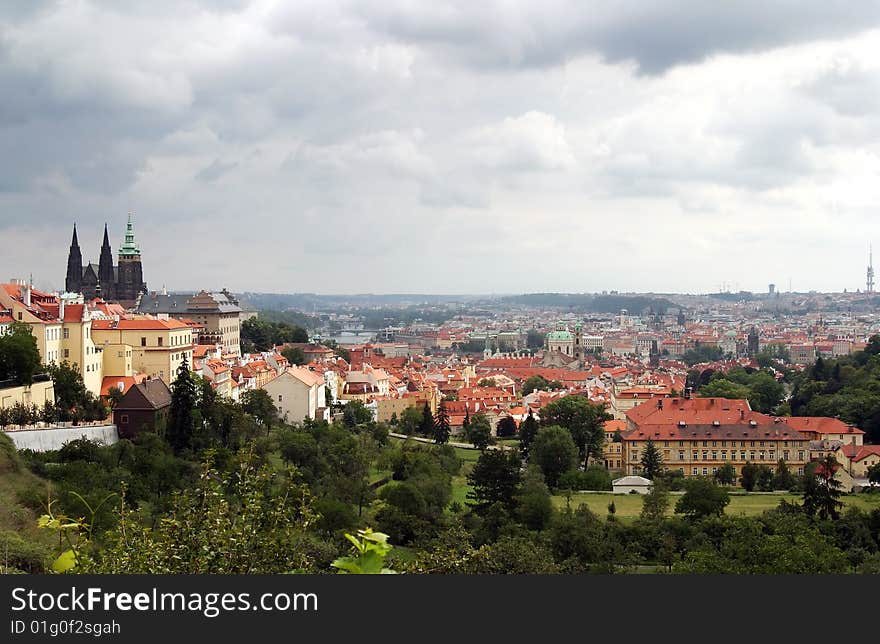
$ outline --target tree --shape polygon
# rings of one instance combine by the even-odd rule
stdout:
[[[650,436],[647,441],[641,457],[641,462],[642,474],[647,478],[653,480],[661,474],[663,470],[663,460],[660,451],[655,445]]]
[[[517,430],[516,421],[510,416],[506,416],[501,418],[496,425],[496,436],[500,438],[503,437],[510,437],[515,435]]]
[[[441,402],[438,408],[438,412],[433,427],[433,432],[434,442],[437,444],[444,444],[448,442],[451,433],[450,420],[446,410],[445,405]]]
[[[725,463],[716,471],[715,477],[719,484],[724,485],[732,485],[736,482],[735,468],[729,463]]]
[[[750,492],[754,490],[757,484],[758,475],[759,469],[757,465],[747,462],[742,466],[740,482],[742,486],[745,490]]]
[[[33,384],[33,378],[40,368],[41,360],[36,339],[32,333],[30,325],[20,322],[12,322],[6,335],[0,335],[0,381],[10,379],[14,380],[18,385],[29,385]]]
[[[539,425],[532,413],[530,408],[528,414],[519,427],[520,450],[524,458],[528,458],[530,447],[539,429]]]
[[[470,421],[467,427],[465,437],[469,441],[480,450],[484,450],[492,443],[491,426],[489,421],[485,414],[477,413]]]
[[[867,477],[870,483],[877,485],[880,485],[880,463],[879,463],[872,466],[867,469]]]
[[[172,397],[167,428],[167,440],[177,454],[191,447],[195,428],[194,410],[198,402],[196,385],[185,358],[177,369],[177,377],[172,386]]]
[[[692,477],[684,481],[685,493],[676,503],[675,512],[693,519],[697,519],[710,516],[721,516],[724,512],[724,508],[730,503],[728,491],[720,487],[709,477]]]
[[[287,359],[290,364],[299,365],[307,364],[307,359],[302,349],[298,347],[288,347],[283,349],[281,353],[283,357]]]
[[[408,406],[402,411],[398,424],[400,432],[408,436],[415,434],[423,420],[423,411],[416,406]]]
[[[480,515],[496,503],[502,504],[512,511],[514,504],[514,496],[521,482],[520,468],[522,463],[515,450],[506,451],[498,450],[484,450],[467,476],[467,480],[473,489],[466,495],[475,511]]]
[[[554,401],[545,406],[541,411],[541,426],[560,426],[566,428],[570,433],[579,451],[580,459],[586,467],[590,458],[603,459],[604,433],[604,423],[614,417],[606,411],[605,404],[593,404],[585,397],[573,395],[569,395]]]
[[[527,471],[521,486],[516,496],[516,516],[528,529],[538,531],[543,529],[549,522],[553,513],[552,500],[543,475],[537,467],[530,467]]]
[[[520,393],[525,396],[537,390],[548,390],[549,382],[542,376],[538,374],[529,377],[525,380]]]
[[[255,389],[246,392],[242,395],[241,400],[243,410],[254,418],[262,425],[266,428],[266,435],[268,436],[273,425],[280,421],[278,408],[275,405],[270,395],[264,389]]]
[[[372,413],[361,400],[354,399],[349,401],[343,409],[343,423],[348,427],[352,428],[370,422],[373,418]]]
[[[555,488],[559,481],[560,477],[563,473],[576,467],[578,460],[578,448],[567,429],[557,426],[547,426],[539,430],[530,449],[530,462],[540,467],[549,486]]]
[[[772,481],[772,488],[776,490],[788,490],[792,488],[796,485],[796,479],[789,469],[784,459],[780,459],[777,464],[777,468]]]
[[[640,516],[641,520],[658,523],[664,519],[670,504],[669,494],[664,485],[656,483],[648,494],[643,495],[643,504]]]
[[[496,383],[495,379],[491,378],[484,378],[478,381],[478,387],[495,387]]]
[[[748,399],[751,392],[748,386],[730,381],[724,378],[712,379],[709,383],[701,387],[699,393],[700,397],[707,397],[733,399]]]
[[[422,414],[422,418],[420,422],[418,432],[424,436],[431,436],[434,432],[434,418],[429,405],[427,401],[423,404]]]
[[[829,454],[810,466],[804,481],[804,495],[802,505],[804,512],[811,517],[818,517],[823,520],[831,519],[835,520],[839,518],[841,509],[843,505],[839,498],[842,494],[842,483],[834,476],[840,466],[833,454]]]

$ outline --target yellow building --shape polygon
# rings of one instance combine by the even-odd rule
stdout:
[[[45,294],[36,290],[25,281],[19,280],[11,283],[0,285],[0,309],[9,310],[14,321],[26,323],[31,326],[32,333],[36,339],[42,362],[47,365],[61,361],[61,351],[62,325],[57,316],[57,301],[54,295]]]
[[[169,384],[175,380],[177,370],[182,362],[192,369],[192,355],[194,347],[191,328],[181,321],[170,319],[166,320],[154,319],[134,319],[130,320],[95,320],[92,324],[92,335],[95,345],[111,347],[119,354],[118,344],[131,346],[131,369],[135,372],[155,378],[159,378]]]
[[[810,460],[810,439],[779,419],[752,411],[747,400],[732,400],[717,398],[661,398],[635,407],[627,412],[627,432],[622,435],[625,474],[637,474],[641,468],[641,456],[649,438],[660,452],[666,469],[680,471],[686,476],[714,475],[724,465],[732,465],[738,477],[746,463],[775,467],[779,460],[785,460],[792,473],[803,474],[804,467]]]

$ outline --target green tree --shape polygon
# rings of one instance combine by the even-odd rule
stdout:
[[[31,385],[35,374],[40,370],[41,360],[36,339],[32,333],[30,325],[20,322],[12,322],[6,335],[0,335],[0,381],[10,379],[14,380],[18,385]]]
[[[547,390],[549,383],[544,377],[538,374],[531,376],[524,381],[521,391],[522,396],[526,396],[537,390]]]
[[[880,485],[880,463],[879,463],[872,466],[867,469],[867,477],[870,483],[877,485]]]
[[[715,477],[719,484],[724,485],[733,485],[736,481],[735,468],[729,463],[725,463],[716,471]]]
[[[574,395],[569,395],[556,400],[545,406],[541,411],[541,425],[545,427],[550,426],[560,426],[565,428],[570,432],[575,444],[578,448],[581,462],[586,466],[590,458],[602,459],[604,442],[604,423],[614,417],[607,412],[605,404],[593,404],[585,397]]]
[[[410,406],[405,408],[401,414],[398,424],[399,428],[399,432],[409,436],[416,433],[423,419],[423,411],[416,406]]]
[[[428,402],[425,402],[422,411],[422,418],[419,425],[418,433],[424,436],[429,436],[433,435],[435,425],[434,418],[429,405]]]
[[[472,489],[467,493],[467,497],[477,514],[482,514],[497,502],[507,507],[509,511],[513,510],[515,494],[521,482],[521,461],[515,450],[484,450],[476,461],[471,471],[467,476],[467,480]]]
[[[524,458],[528,459],[529,449],[540,427],[533,415],[530,408],[528,414],[520,425],[518,433],[520,441],[520,450]]]
[[[707,384],[702,386],[698,392],[701,397],[707,397],[733,399],[748,399],[751,392],[748,386],[722,378],[712,380]]]
[[[643,495],[643,503],[640,518],[645,521],[657,523],[665,519],[670,503],[669,494],[665,487],[659,483],[654,485],[648,494]]]
[[[485,450],[492,442],[491,425],[487,417],[482,413],[477,413],[471,418],[465,434],[467,440],[480,450]]]
[[[241,402],[243,410],[257,420],[266,430],[266,435],[268,436],[273,426],[280,422],[279,413],[278,409],[274,404],[269,393],[262,389],[248,390],[241,396]]]
[[[516,497],[516,508],[515,513],[517,517],[528,529],[538,531],[543,530],[549,523],[553,514],[553,508],[550,494],[543,475],[537,467],[529,467]]]
[[[685,493],[676,503],[675,510],[676,514],[682,514],[690,518],[697,519],[710,516],[720,516],[724,513],[724,509],[730,502],[728,491],[720,487],[710,477],[692,477],[684,481]]]
[[[484,378],[478,381],[478,387],[495,387],[496,383],[495,379],[491,378]]]
[[[659,476],[663,470],[663,461],[661,452],[655,445],[650,436],[646,442],[640,461],[641,463],[642,474],[647,478],[653,480]]]
[[[804,493],[802,507],[805,513],[811,517],[818,517],[823,520],[831,519],[835,520],[839,518],[843,503],[839,500],[842,493],[842,485],[835,475],[840,466],[833,454],[828,455],[811,465],[806,473],[804,481]]]
[[[516,421],[510,416],[506,416],[501,418],[496,425],[496,435],[498,438],[515,436],[517,429]]]
[[[177,378],[172,384],[172,400],[169,412],[166,438],[177,454],[191,447],[196,425],[194,414],[198,401],[196,384],[185,358],[177,369]]]
[[[343,410],[343,422],[346,426],[351,428],[368,423],[373,420],[372,412],[365,405],[362,401],[356,399],[348,401]]]
[[[437,444],[444,444],[448,442],[451,434],[451,429],[450,420],[444,403],[442,401],[438,407],[438,412],[434,424],[433,432],[434,442]]]
[[[745,490],[750,492],[754,490],[757,485],[759,469],[757,465],[749,462],[748,462],[743,465],[741,472],[740,484]]]
[[[290,364],[297,365],[302,365],[307,363],[307,359],[302,349],[298,347],[288,347],[283,349],[281,353],[283,357],[287,359]]]
[[[576,467],[578,460],[578,448],[571,436],[571,432],[565,428],[557,426],[546,426],[539,430],[531,446],[529,461],[541,468],[548,486],[556,488],[560,478],[563,473]]]

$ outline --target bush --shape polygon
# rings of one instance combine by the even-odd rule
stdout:
[[[11,439],[6,434],[0,433],[0,473],[11,472],[19,472],[21,469],[21,460],[14,444]]]
[[[0,564],[5,560],[5,565],[14,570],[29,573],[40,573],[45,572],[46,564],[49,554],[47,548],[41,544],[26,540],[14,532],[3,530],[0,534],[0,553],[1,557]]]
[[[611,477],[609,472],[602,466],[594,465],[588,467],[585,471],[577,470],[570,470],[561,475],[558,485],[559,489],[580,490],[586,490],[607,491],[612,490]]]

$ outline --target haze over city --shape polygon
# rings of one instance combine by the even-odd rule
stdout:
[[[43,289],[61,289],[72,224],[77,223],[85,262],[97,262],[104,222],[117,249],[130,210],[152,289],[228,288],[234,291],[347,293],[364,292],[470,293],[550,291],[712,292],[725,288],[764,292],[771,281],[781,291],[863,289],[878,183],[880,2],[737,3],[728,7],[704,2],[619,2],[587,9],[581,2],[473,3],[243,2],[4,2],[0,11],[0,231],[3,241],[0,272],[5,280],[28,270]]]

